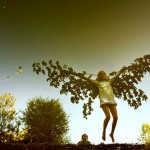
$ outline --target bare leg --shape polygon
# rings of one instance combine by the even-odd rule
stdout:
[[[114,136],[114,130],[115,130],[118,118],[116,106],[114,105],[108,105],[108,106],[113,117],[112,127],[111,131],[110,136],[112,140],[112,142],[115,142],[114,138],[113,134]]]
[[[109,108],[107,105],[102,105],[102,109],[105,115],[105,118],[103,123],[103,127],[102,138],[105,142],[106,139],[105,135],[106,133],[106,128],[110,119],[110,115]]]

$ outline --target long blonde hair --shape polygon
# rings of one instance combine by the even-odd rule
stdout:
[[[97,76],[96,80],[99,81],[109,81],[109,76],[107,76],[106,72],[105,72],[102,70],[100,70],[97,75]]]

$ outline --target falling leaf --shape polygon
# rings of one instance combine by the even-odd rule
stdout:
[[[23,67],[22,66],[18,66],[16,72],[18,75],[22,75],[23,73]]]

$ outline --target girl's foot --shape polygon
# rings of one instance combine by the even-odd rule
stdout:
[[[115,140],[114,139],[113,134],[110,134],[110,136],[112,140],[113,144]]]
[[[104,131],[102,134],[102,139],[105,141],[106,140],[105,133]]]

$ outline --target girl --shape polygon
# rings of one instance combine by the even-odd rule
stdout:
[[[90,79],[90,81],[96,85],[98,87],[99,91],[100,102],[100,106],[102,109],[105,115],[105,120],[104,118],[103,127],[102,138],[105,142],[106,138],[105,136],[106,132],[106,128],[110,119],[110,113],[111,113],[113,118],[112,127],[110,135],[112,142],[116,141],[114,139],[114,131],[117,123],[118,117],[117,110],[116,108],[117,104],[114,98],[114,95],[113,90],[111,86],[111,85],[114,80],[114,79],[115,78],[109,79],[109,78],[105,72],[103,71],[99,71],[97,75],[97,76],[96,80],[94,80]],[[119,77],[119,76],[121,72],[120,72],[114,77]]]

